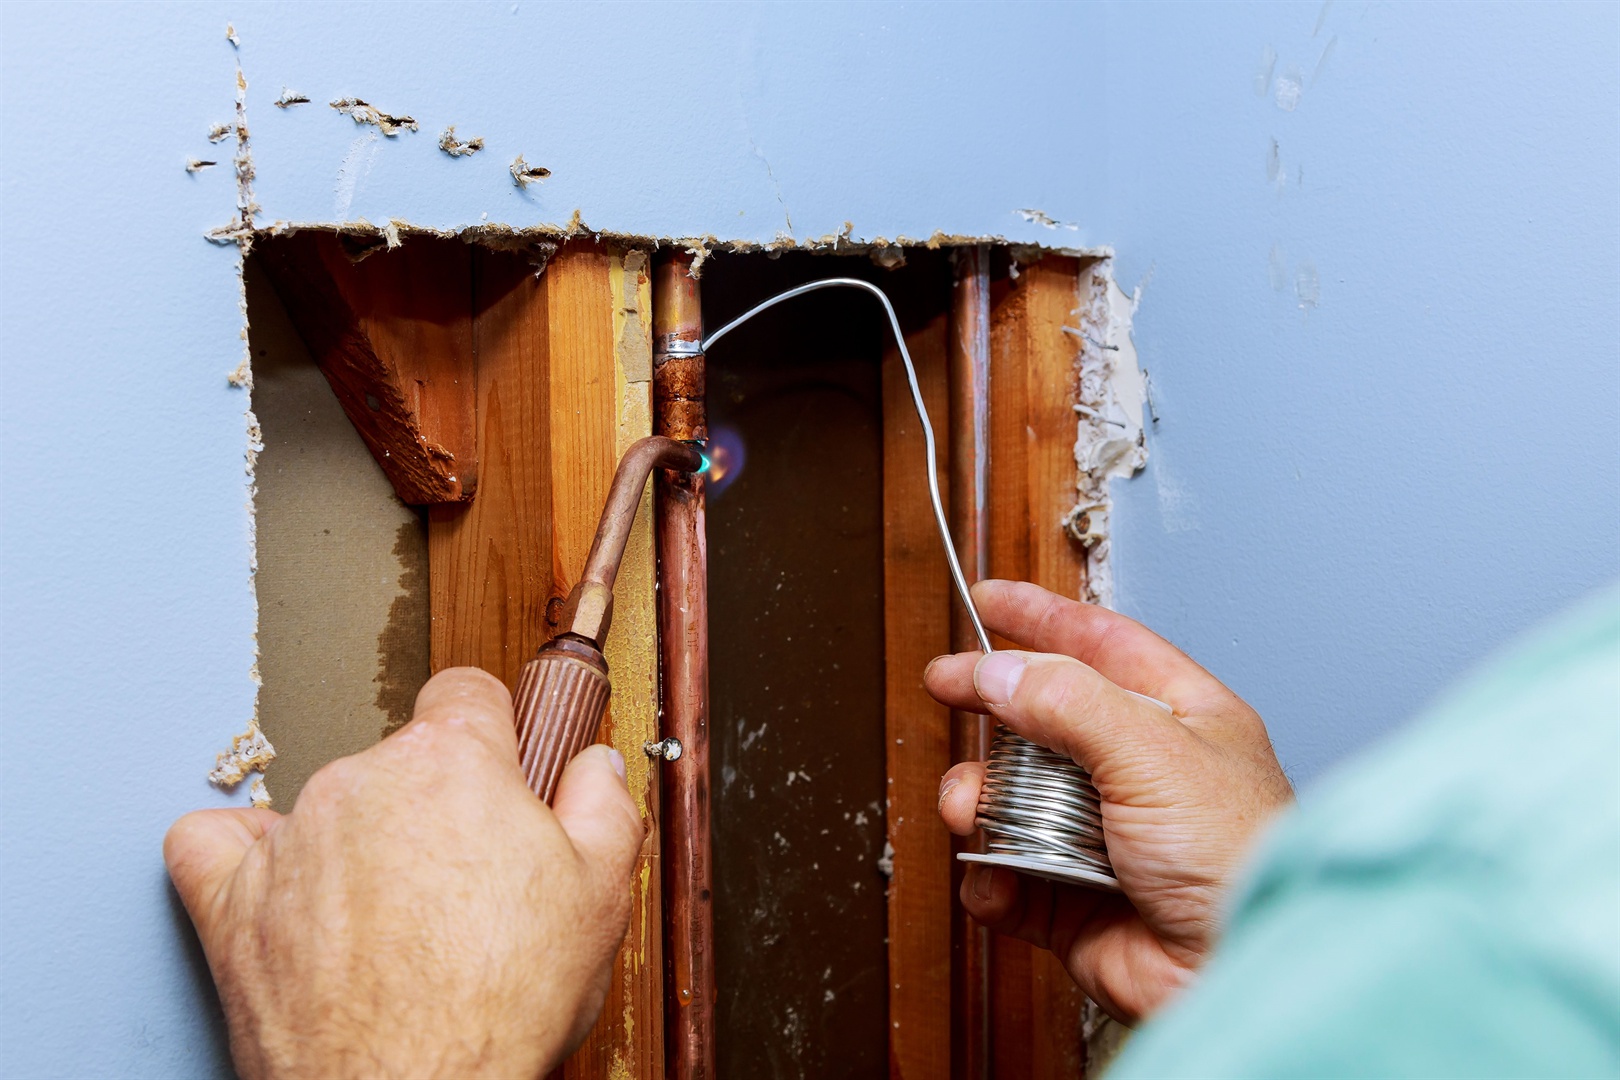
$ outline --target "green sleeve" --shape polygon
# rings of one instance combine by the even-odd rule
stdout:
[[[1278,824],[1235,902],[1226,937],[1195,985],[1134,1037],[1108,1076],[1110,1080],[1144,1077],[1620,1077],[1620,589],[1610,588],[1493,664],[1416,723],[1305,795],[1298,809]]]

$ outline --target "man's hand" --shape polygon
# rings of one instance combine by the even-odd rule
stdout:
[[[627,928],[631,898],[629,877],[644,829],[623,780],[623,761],[608,747],[589,747],[564,772],[552,812],[529,791],[519,768],[509,693],[496,679],[474,668],[442,671],[421,689],[412,722],[370,750],[329,764],[309,780],[290,815],[247,809],[200,811],[181,818],[169,831],[163,850],[172,878],[200,936],[225,1009],[235,1064],[244,1077],[445,1076],[539,1077],[582,1040],[605,999],[610,962]]]
[[[999,868],[973,866],[964,878],[960,899],[976,921],[1055,952],[1084,992],[1117,1019],[1131,1023],[1151,1013],[1190,978],[1216,940],[1223,896],[1262,823],[1293,797],[1260,718],[1250,707],[1180,651],[1136,622],[1102,608],[1067,600],[1031,584],[985,580],[972,593],[986,626],[1039,652],[966,653],[938,658],[924,676],[929,693],[951,708],[988,712],[1026,738],[1068,755],[1090,770],[1099,794],[1108,853],[1125,896],[1054,884]],[[949,829],[960,835],[972,834],[984,764],[964,762],[943,777],[939,809]],[[1122,691],[1146,694],[1170,704],[1173,715]]]

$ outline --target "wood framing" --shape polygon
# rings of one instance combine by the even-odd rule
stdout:
[[[1072,406],[1078,399],[1077,348],[1061,326],[1072,325],[1079,302],[1079,259],[1051,256],[1022,268],[1017,279],[1001,283],[992,298],[990,378],[990,451],[988,572],[991,577],[1032,581],[1067,597],[1083,596],[1084,556],[1065,535],[1060,521],[1073,504],[1078,469],[1073,454],[1076,424]],[[991,967],[992,1075],[1052,1080],[1080,1076],[1083,1066],[1081,1022],[1082,995],[1053,955],[1008,937],[993,942]]]
[[[258,249],[271,281],[344,410],[405,503],[420,505],[462,501],[473,497],[478,477],[474,398],[470,248],[459,241],[422,238],[391,252],[351,252],[338,234],[305,231],[274,240]]]
[[[888,892],[890,1055],[892,1076],[922,1080],[950,1076],[953,1041],[951,999],[952,860],[950,839],[937,814],[938,779],[951,763],[950,714],[924,691],[921,676],[929,660],[950,650],[951,584],[928,492],[924,441],[898,351],[890,345],[883,361],[883,462],[886,701],[887,833],[894,856]],[[947,416],[947,316],[940,315],[906,339],[937,436],[946,434],[936,419]],[[940,488],[949,491],[948,456],[942,448]]]
[[[426,238],[357,258],[334,233],[271,239],[261,250],[271,277],[344,409],[404,500],[427,505],[431,668],[474,664],[514,685],[523,664],[555,633],[562,600],[581,573],[618,460],[635,440],[652,432],[695,441],[707,437],[700,306],[689,254],[615,249],[582,238],[561,245],[539,275],[523,255]],[[934,655],[978,647],[952,589],[929,498],[924,445],[898,349],[884,349],[882,459],[886,831],[893,859],[887,894],[890,1075],[915,1079],[1076,1078],[1083,1068],[1082,997],[1053,957],[972,925],[955,899],[961,876],[954,843],[937,817],[937,781],[953,762],[987,757],[991,725],[979,714],[951,714],[925,694],[920,676]],[[573,1080],[712,1077],[716,1058],[712,853],[709,835],[707,588],[704,479],[668,474],[648,484],[616,583],[613,629],[604,645],[614,689],[602,736],[624,755],[631,792],[650,825],[636,868],[630,932],[616,960],[604,1013],[561,1074]],[[958,251],[948,298],[942,254],[911,285],[908,344],[938,439],[938,478],[966,576],[1026,579],[1068,596],[1084,596],[1084,558],[1061,524],[1074,501],[1078,348],[1072,335],[1086,262],[1053,255],[996,279],[988,246]],[[644,743],[670,734],[685,744],[681,760],[658,767],[641,751]]]
[[[429,512],[429,542],[433,668],[469,663],[491,671],[513,686],[520,668],[551,635],[558,604],[581,572],[619,456],[630,443],[651,432],[649,281],[645,252],[615,253],[584,241],[561,248],[538,279],[527,260],[501,252],[478,251],[474,275],[478,440],[485,466],[477,497],[468,505],[438,505]],[[615,686],[602,736],[624,755],[632,794],[652,824],[635,872],[631,931],[615,960],[607,1003],[595,1027],[563,1071],[570,1078],[663,1076],[662,982],[656,776],[640,747],[656,732],[656,656],[652,645],[654,592],[650,496],[645,495],[615,588],[615,622],[604,647]]]
[[[985,245],[958,250],[950,309],[949,376],[950,521],[962,570],[970,583],[983,579],[987,571],[989,520],[988,492],[990,392],[990,251]],[[974,922],[959,904],[952,903],[952,1076],[957,1080],[985,1080],[989,1074],[990,1019],[989,982],[990,931]],[[986,715],[956,711],[951,712],[951,762],[987,760],[992,727]],[[953,596],[950,601],[951,650],[970,651],[981,647],[965,610]],[[984,849],[982,837],[953,838],[951,852]],[[964,864],[951,859],[951,895],[954,900],[963,877]]]

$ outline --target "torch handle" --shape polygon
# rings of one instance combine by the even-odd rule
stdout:
[[[514,697],[514,716],[522,767],[531,790],[549,805],[563,770],[571,759],[596,740],[609,701],[610,687],[606,663],[599,651],[582,641],[560,638],[547,645],[522,670]]]

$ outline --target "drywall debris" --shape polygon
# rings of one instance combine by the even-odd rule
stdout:
[[[372,125],[378,127],[386,137],[395,137],[402,130],[418,131],[419,126],[413,117],[387,113],[359,98],[349,97],[335,100],[329,103],[333,109],[348,116],[358,125]]]
[[[511,164],[509,170],[515,184],[520,188],[525,188],[531,183],[539,182],[551,176],[551,170],[541,166],[536,166],[528,164],[523,155],[519,154]]]
[[[256,718],[250,720],[245,730],[234,738],[230,748],[217,756],[215,768],[207,775],[211,783],[226,789],[232,788],[253,773],[261,773],[276,756],[276,751],[259,728],[258,722]]]
[[[1026,221],[1053,230],[1060,228],[1078,232],[1078,225],[1055,219],[1042,210],[1033,208],[1026,208],[1015,211]]]
[[[234,25],[228,23],[226,30],[226,38],[234,48],[239,49],[241,44],[240,40],[234,28]]]
[[[455,135],[455,127],[451,124],[441,134],[438,145],[441,150],[452,157],[464,157],[473,155],[484,148],[484,141],[481,136],[465,140],[458,140]]]
[[[876,863],[876,868],[881,875],[886,878],[892,878],[894,873],[895,850],[891,841],[886,839],[883,851]]]
[[[250,358],[245,355],[237,367],[226,377],[229,385],[251,391],[253,386],[252,372]]]
[[[218,162],[211,160],[203,160],[195,158],[188,159],[185,169],[189,173],[195,173],[215,166]]]
[[[395,249],[403,245],[400,231],[401,222],[397,219],[390,219],[381,231],[387,250]]]
[[[231,136],[234,130],[233,124],[225,123],[217,123],[210,128],[208,135],[208,141],[211,143],[218,143]]]
[[[269,809],[273,801],[262,776],[256,776],[250,785],[249,794],[251,805],[255,808]]]
[[[298,105],[309,103],[311,99],[307,96],[284,87],[280,95],[274,103],[278,108],[285,109]]]
[[[693,261],[688,270],[688,275],[695,280],[700,279],[704,265],[711,255],[714,237],[706,235],[688,244],[685,251],[693,257]]]
[[[890,270],[899,268],[907,265],[903,247],[898,244],[891,244],[882,238],[877,238],[869,256],[872,262],[881,268]]]
[[[1100,258],[1082,281],[1077,327],[1062,328],[1079,345],[1078,363],[1080,375],[1076,460],[1079,467],[1078,501],[1060,523],[1070,537],[1087,551],[1087,601],[1107,606],[1113,603],[1113,574],[1109,559],[1112,504],[1109,482],[1116,477],[1129,477],[1145,466],[1147,455],[1143,425],[1146,388],[1129,330],[1140,295],[1127,296],[1113,279],[1110,260]]]
[[[254,173],[245,105],[248,84],[239,60],[236,67],[236,121],[234,127],[237,145],[233,160],[236,184],[236,213],[232,220],[225,225],[209,230],[204,236],[211,242],[219,244],[234,244],[240,246],[245,256],[251,245],[254,234],[254,215],[259,209],[253,194],[252,184]]]

